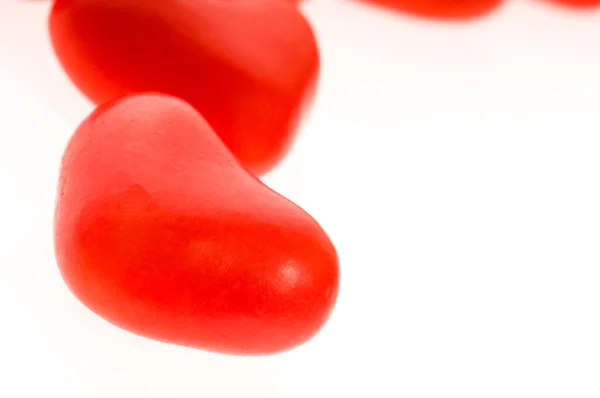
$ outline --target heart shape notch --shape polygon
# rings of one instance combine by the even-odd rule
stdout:
[[[70,140],[62,160],[55,217],[55,252],[61,275],[74,295],[95,313],[125,330],[157,340],[216,352],[239,355],[267,355],[291,349],[311,339],[322,327],[331,314],[338,293],[339,270],[337,253],[328,236],[314,219],[299,207],[265,186],[241,166],[195,109],[182,100],[160,94],[146,94],[122,98],[100,107],[82,123]]]

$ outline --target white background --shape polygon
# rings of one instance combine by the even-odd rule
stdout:
[[[0,14],[0,398],[59,396],[65,398],[322,398],[357,396],[362,398],[481,397],[600,397],[600,16],[598,12],[579,13],[533,1],[514,0],[488,18],[472,23],[450,24],[428,22],[352,4],[328,0],[315,0],[303,8],[317,31],[323,58],[321,85],[316,104],[289,158],[264,181],[311,212],[331,235],[339,250],[343,275],[341,295],[333,317],[319,336],[298,350],[268,358],[234,358],[153,342],[121,331],[91,313],[70,294],[59,277],[52,249],[52,214],[59,160],[68,137],[93,108],[71,85],[53,58],[46,31],[47,3],[30,4],[1,0]]]

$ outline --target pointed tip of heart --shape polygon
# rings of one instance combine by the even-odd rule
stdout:
[[[82,123],[67,148],[63,160],[55,221],[55,244],[58,263],[64,279],[76,296],[91,309],[112,323],[137,334],[163,341],[223,353],[243,355],[264,355],[288,350],[311,339],[329,318],[337,297],[339,274],[337,253],[329,238],[316,221],[296,205],[272,191],[240,166],[201,116],[187,102],[154,93],[124,98],[101,107]]]

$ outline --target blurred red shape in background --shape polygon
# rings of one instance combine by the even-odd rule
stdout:
[[[439,19],[468,19],[480,17],[490,12],[499,6],[505,0],[359,0],[359,1],[372,4],[423,17],[427,17]]]
[[[319,69],[319,53],[311,27],[295,5],[287,1],[262,0],[206,1],[173,0],[168,2],[153,0],[56,0],[50,18],[50,30],[54,49],[65,70],[77,87],[95,103],[100,104],[128,94],[151,91],[166,93],[183,99],[199,110],[242,164],[255,174],[263,174],[275,166],[287,152],[293,140],[299,123],[314,95]]]
[[[558,4],[579,8],[591,8],[600,7],[600,0],[546,0],[546,1]]]

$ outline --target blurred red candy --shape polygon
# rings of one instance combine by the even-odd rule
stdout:
[[[128,94],[147,91],[163,92],[184,99],[200,111],[228,147],[247,168],[257,174],[263,174],[276,165],[284,156],[293,140],[299,123],[313,97],[319,70],[319,55],[312,29],[294,3],[278,0],[170,0],[56,0],[50,18],[51,39],[56,53],[65,70],[79,89],[96,103],[103,103]]]
[[[422,17],[427,17],[443,19],[464,19],[475,18],[487,14],[500,5],[505,0],[358,0],[363,2],[381,6]]]
[[[553,3],[560,4],[568,6],[583,8],[589,8],[600,7],[600,0],[545,0]]]

